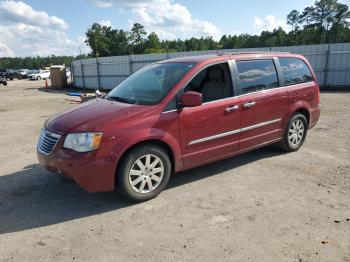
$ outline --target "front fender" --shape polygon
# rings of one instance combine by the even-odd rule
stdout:
[[[181,148],[179,142],[178,134],[172,134],[163,130],[156,128],[144,128],[129,132],[123,136],[118,138],[117,142],[112,148],[111,154],[116,158],[117,164],[127,150],[132,147],[140,143],[150,141],[159,141],[164,143],[168,145],[172,152],[174,156],[174,165],[175,163],[174,169],[175,171],[182,167]]]

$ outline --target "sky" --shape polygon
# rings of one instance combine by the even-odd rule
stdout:
[[[95,22],[121,29],[130,30],[134,22],[138,22],[145,26],[146,32],[156,32],[163,39],[183,39],[191,37],[211,36],[218,41],[223,34],[238,34],[242,33],[257,34],[264,30],[272,30],[280,26],[287,31],[291,29],[286,23],[286,16],[293,9],[301,10],[313,4],[315,0],[249,0],[245,1],[233,0],[218,0],[214,1],[192,0],[59,0],[0,0],[0,57],[9,56],[20,56],[75,55],[79,54],[79,48],[85,53],[89,52],[89,48],[84,44],[86,30]],[[343,3],[350,3],[350,0],[342,0]]]

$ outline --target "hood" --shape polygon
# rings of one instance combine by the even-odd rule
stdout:
[[[95,99],[81,104],[61,113],[55,115],[46,122],[46,128],[54,133],[65,134],[76,132],[82,132],[105,131],[105,129],[117,122],[120,123],[126,119],[132,118],[140,114],[145,118],[152,107],[148,106],[130,104],[112,101],[104,99]]]

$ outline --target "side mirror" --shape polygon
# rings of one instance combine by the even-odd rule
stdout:
[[[183,94],[181,98],[181,103],[182,107],[191,107],[200,106],[202,103],[202,94],[197,92],[192,91],[188,91]]]

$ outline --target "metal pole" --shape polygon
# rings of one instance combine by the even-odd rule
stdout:
[[[85,88],[85,84],[84,71],[83,67],[82,58],[81,48],[79,45],[80,57],[81,72],[82,82],[82,87]]]
[[[133,72],[132,63],[131,55],[129,55],[129,64],[130,76]]]
[[[100,64],[98,60],[98,58],[96,58],[96,68],[97,72],[98,84],[98,89],[102,88],[101,87],[100,78],[100,70],[99,66]]]
[[[73,60],[70,65],[71,76],[70,76],[72,83],[73,81],[73,86],[76,86],[74,74],[74,65]]]
[[[328,44],[327,47],[326,54],[325,52],[326,58],[324,72],[324,81],[323,83],[324,87],[328,86],[328,77],[329,65],[330,49],[330,44]]]

